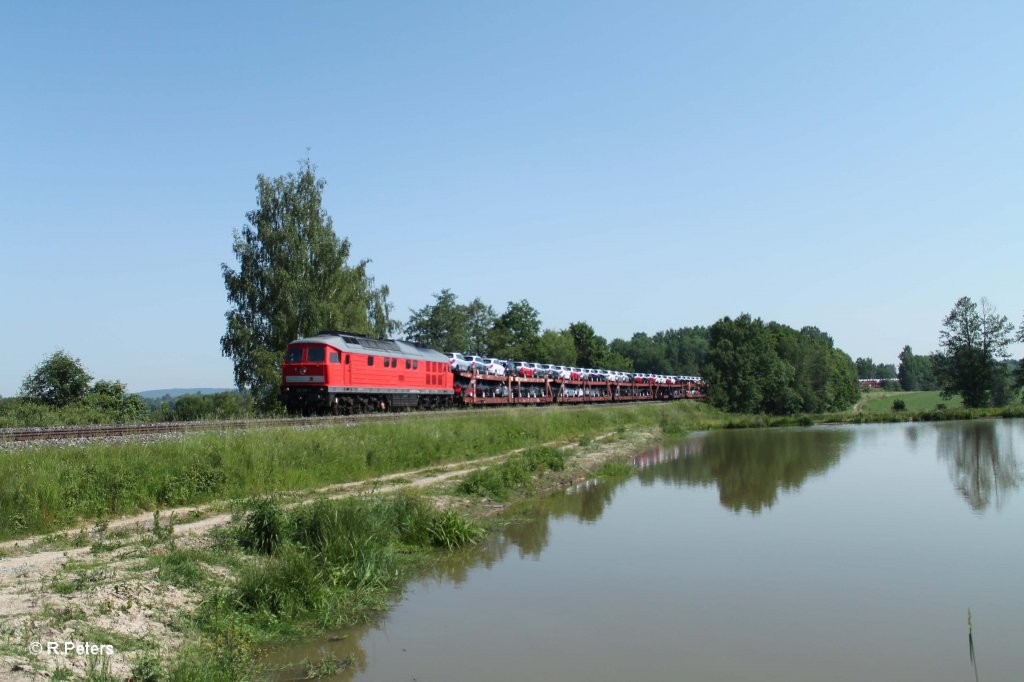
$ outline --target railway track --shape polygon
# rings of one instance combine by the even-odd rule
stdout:
[[[453,408],[444,410],[375,413],[341,416],[266,418],[239,420],[222,420],[187,422],[170,422],[73,426],[9,428],[0,429],[0,444],[31,441],[46,441],[83,440],[216,431],[236,431],[262,428],[323,426],[352,424],[369,421],[393,421],[405,418],[428,418],[446,416],[475,414],[476,410]],[[542,409],[550,407],[561,410],[578,410],[596,407],[607,407],[633,405],[654,402],[649,400],[629,401],[534,406]],[[524,406],[492,405],[484,407],[487,411],[523,409]]]
[[[367,414],[338,417],[287,418],[186,422],[171,422],[101,425],[20,428],[0,429],[0,443],[49,440],[95,439],[209,431],[229,431],[278,427],[296,427],[351,423],[369,420],[393,420],[399,418],[399,414]]]

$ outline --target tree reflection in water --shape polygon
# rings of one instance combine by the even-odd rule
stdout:
[[[974,511],[981,512],[988,510],[994,501],[996,510],[1001,509],[1009,494],[1020,486],[1022,479],[1021,468],[1014,451],[1012,423],[992,420],[938,424],[937,455],[940,461],[946,461],[953,484]]]
[[[779,490],[796,490],[810,477],[824,473],[837,463],[844,448],[853,442],[854,432],[850,429],[812,429],[774,430],[767,439],[761,430],[731,430],[711,432],[686,444],[690,452],[665,466],[641,470],[639,476],[643,483],[652,484],[656,481],[683,485],[718,486],[721,505],[737,513],[745,509],[756,514],[776,503]]]

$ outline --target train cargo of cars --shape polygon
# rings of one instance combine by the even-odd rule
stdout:
[[[705,385],[700,378],[572,368],[484,358],[472,361],[457,353],[447,355],[407,341],[374,339],[346,332],[327,331],[289,343],[282,369],[281,399],[290,414],[344,414],[411,409],[436,409],[459,405],[527,405],[626,402],[658,400],[696,399],[705,397]],[[523,366],[547,368],[541,371],[523,371]]]

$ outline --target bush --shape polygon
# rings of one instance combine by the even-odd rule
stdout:
[[[26,377],[22,385],[22,395],[29,400],[57,407],[64,407],[85,397],[92,378],[83,367],[80,360],[72,357],[63,350],[58,350],[47,358]]]
[[[897,399],[893,401],[892,410],[895,412],[901,412],[906,410],[906,406],[905,402],[901,399]]]
[[[284,514],[277,501],[269,497],[259,497],[249,502],[250,510],[246,513],[244,522],[239,532],[239,544],[244,548],[263,554],[274,554],[284,539],[285,521]]]

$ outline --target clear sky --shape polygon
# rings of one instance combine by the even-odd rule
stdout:
[[[131,389],[232,385],[232,366],[219,350],[227,305],[220,265],[233,264],[232,234],[256,203],[256,174],[286,175],[308,154],[326,180],[325,208],[379,281],[390,286],[398,318],[432,301],[431,293],[450,287],[465,303],[478,295],[501,312],[509,300],[529,299],[551,329],[584,319],[609,340],[746,313],[795,326],[817,325],[850,354],[892,363],[905,343],[922,353],[936,349],[942,319],[959,296],[987,297],[1017,325],[1024,313],[1020,260],[1024,243],[1024,2],[587,2],[305,2],[273,3],[3,2],[0,13],[0,395],[15,395],[25,375],[52,351],[64,347],[97,378],[120,379]]]

